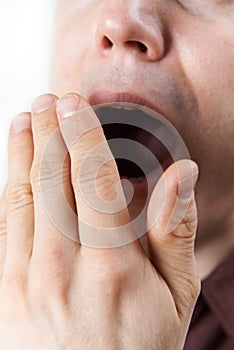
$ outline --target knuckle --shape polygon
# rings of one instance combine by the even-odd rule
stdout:
[[[37,132],[36,135],[37,138],[41,139],[47,138],[50,133],[56,128],[58,128],[58,123],[57,118],[53,118],[53,113],[55,112],[50,109],[54,109],[57,98],[55,95],[51,94],[45,94],[37,97],[33,102],[32,107],[33,113],[39,114],[38,115],[34,120],[34,124]],[[46,106],[46,108],[43,108],[42,105]]]
[[[41,266],[45,268],[41,269],[42,274],[46,277],[52,273],[60,273],[64,265],[64,254],[61,248],[54,246],[55,247],[50,248],[49,251],[44,254],[43,265]]]
[[[95,296],[98,304],[105,308],[105,312],[109,315],[111,315],[116,312],[115,311],[119,301],[121,297],[121,285],[119,281],[118,283],[118,279],[108,278],[101,279],[99,284],[95,286]]]
[[[31,286],[36,291],[41,290],[41,291],[45,290],[54,296],[59,295],[65,294],[68,290],[70,278],[70,266],[65,259],[64,254],[60,248],[52,247],[50,251],[45,253],[42,260],[38,257],[33,259],[32,263]]]
[[[36,153],[31,167],[29,178],[30,178],[30,182],[32,186],[40,183],[41,164],[41,162],[37,160],[39,158],[37,154]]]
[[[100,302],[104,301],[105,305],[109,304],[112,305],[115,303],[119,296],[120,292],[121,279],[120,278],[116,276],[112,276],[108,274],[96,277],[95,288],[95,293],[97,298]]]
[[[201,282],[199,277],[198,276],[194,278],[193,279],[190,284],[190,292],[192,300],[196,300],[198,297],[200,293],[201,289]]]
[[[34,160],[31,168],[30,175],[30,182],[32,186],[37,186],[40,184],[44,183],[52,187],[55,185],[57,185],[61,182],[62,170],[62,164],[58,159],[51,158],[49,159],[44,159],[40,161]]]
[[[103,164],[97,174],[97,178],[96,180],[98,185],[103,186],[107,184],[108,185],[113,186],[113,183],[115,186],[117,172],[116,169],[115,165],[113,161],[110,161]]]
[[[41,176],[46,178],[55,172],[55,170],[59,173],[63,169],[64,155],[65,151],[58,145],[54,146],[54,142],[55,136],[54,138],[51,132],[51,136],[52,141],[50,143],[50,137],[43,137],[45,138],[39,136],[40,140],[39,139],[35,141],[34,152],[34,158],[31,167],[30,178],[33,183],[37,183]],[[47,133],[50,133],[50,132],[47,127]],[[56,137],[57,139],[57,134]]]
[[[41,145],[42,147],[47,143],[49,142],[49,135],[51,135],[58,129],[58,125],[55,118],[55,120],[54,120],[51,118],[46,118],[46,117],[37,124],[37,137],[39,142],[40,139],[40,145],[38,142],[37,147]]]
[[[108,189],[108,192],[114,190],[115,190],[116,186],[117,172],[115,167],[112,161],[106,162],[106,159],[100,155],[94,158],[89,160],[89,166],[84,162],[84,166],[79,169],[72,169],[72,180],[73,184],[76,180],[76,174],[78,174],[78,180],[79,184],[85,192],[89,192],[90,190],[94,190],[102,192],[104,190]]]
[[[33,150],[29,147],[26,147],[25,145],[25,141],[22,137],[22,139],[17,140],[17,142],[10,142],[9,145],[10,153],[14,156],[12,157],[16,158],[23,155],[24,158],[28,158],[31,157],[32,151]]]
[[[26,184],[21,184],[12,186],[9,190],[8,197],[8,204],[10,209],[17,210],[27,206],[29,206],[33,204],[32,193],[31,185],[28,183],[24,183]]]
[[[3,288],[7,291],[7,295],[10,297],[17,298],[22,295],[22,291],[24,293],[26,289],[27,282],[27,278],[25,273],[22,271],[18,271],[15,269],[6,271],[6,268],[3,272],[2,279],[2,284]]]
[[[93,271],[93,275],[94,273],[92,280],[94,281],[95,287],[97,293],[102,299],[104,294],[109,300],[117,299],[116,298],[119,293],[120,286],[121,286],[124,279],[125,274],[122,268],[110,264],[106,264],[101,262],[102,263],[97,263],[95,264],[95,268]]]
[[[4,238],[5,240],[6,230],[6,221],[7,220],[0,218],[0,243]]]

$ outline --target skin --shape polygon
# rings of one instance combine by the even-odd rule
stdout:
[[[207,3],[204,8],[199,0],[190,8],[185,3],[142,1],[59,2],[56,16],[52,65],[52,94],[40,96],[33,102],[32,112],[18,115],[12,124],[9,136],[9,180],[0,202],[0,343],[4,349],[71,349],[182,349],[195,303],[200,291],[200,280],[194,253],[194,246],[197,227],[197,210],[193,189],[198,177],[198,166],[192,161],[182,160],[169,167],[156,185],[149,204],[147,219],[147,235],[150,257],[144,252],[138,240],[118,248],[100,249],[78,244],[61,234],[45,207],[40,186],[45,185],[46,193],[55,193],[61,182],[57,167],[65,150],[71,155],[62,164],[62,182],[65,195],[79,215],[79,220],[101,228],[115,228],[117,233],[122,225],[130,222],[130,212],[126,206],[112,214],[104,213],[89,207],[89,199],[96,199],[96,193],[92,191],[93,180],[90,176],[90,167],[101,167],[96,179],[97,193],[111,202],[116,196],[115,186],[119,180],[118,172],[95,113],[87,113],[89,95],[92,89],[101,87],[115,92],[130,89],[132,93],[140,93],[161,107],[163,113],[182,135],[194,160],[198,163],[200,173],[196,194],[199,218],[198,242],[202,248],[216,239],[222,242],[223,255],[228,254],[224,242],[232,242],[230,231],[233,216],[232,155],[232,130],[230,126],[233,109],[231,98],[234,86],[233,75],[233,20],[230,9],[234,9],[232,2]],[[84,157],[99,144],[104,144],[102,155],[89,156],[87,167],[82,167]],[[88,123],[93,129],[80,135],[71,146],[69,139],[74,130],[72,122],[76,122],[77,130],[85,131]],[[65,103],[71,97],[78,101],[77,110],[64,119],[61,111],[72,112]],[[56,129],[56,151],[51,158],[46,147]],[[126,43],[130,40],[143,42],[149,51],[140,52],[138,45]],[[59,99],[61,95],[75,90],[87,98],[71,94]],[[104,34],[113,42],[112,48],[107,48]],[[129,26],[133,18],[134,37],[130,36]],[[160,219],[155,222],[155,214],[162,208]],[[120,203],[125,204],[121,188],[119,194]],[[85,238],[84,227],[80,226],[80,236]],[[150,23],[149,31],[144,31],[145,23]],[[217,51],[226,53],[221,57],[214,55]],[[130,225],[126,232],[131,238],[132,232]],[[212,261],[213,267],[221,257],[217,257]],[[58,219],[63,213],[63,208],[57,212]],[[128,20],[121,22],[126,11]],[[173,221],[179,224],[169,230]],[[141,86],[144,72],[144,92]],[[62,204],[57,200],[55,210]],[[108,16],[113,16],[113,21],[107,21]],[[79,111],[83,111],[84,118],[80,117]],[[82,168],[82,178],[77,177]],[[162,204],[163,190],[166,198]]]
[[[234,169],[232,140],[234,135],[234,128],[229,126],[233,124],[234,58],[234,5],[233,1],[218,1],[214,0],[204,1],[123,1],[69,1],[69,6],[65,0],[58,3],[55,25],[52,56],[52,91],[59,96],[69,91],[78,91],[88,98],[93,90],[108,90],[113,92],[128,91],[143,96],[156,105],[179,132],[186,144],[192,159],[198,163],[200,170],[200,176],[196,191],[198,210],[198,229],[196,250],[201,278],[205,278],[223,258],[234,244],[233,226],[234,220],[233,202],[234,198],[233,173]],[[128,42],[142,42],[149,50],[144,54],[132,44]],[[133,216],[144,205],[139,201],[130,208]],[[106,37],[113,43],[112,49],[106,45]],[[148,33],[144,31],[145,23],[149,24]],[[144,89],[141,88],[144,80]]]
[[[41,184],[45,185],[47,195],[51,190],[54,194],[61,183],[59,173],[55,170],[63,152],[68,147],[71,163],[67,157],[62,168],[64,194],[71,200],[73,191],[80,223],[85,222],[101,228],[114,227],[117,233],[122,225],[130,222],[127,207],[110,214],[93,209],[88,205],[90,197],[96,198],[95,192],[90,191],[93,181],[90,177],[90,171],[95,163],[98,168],[106,163],[105,167],[98,174],[96,180],[97,192],[104,198],[107,191],[109,200],[115,199],[115,185],[120,179],[113,158],[106,162],[110,153],[106,142],[101,157],[93,156],[89,157],[87,166],[83,169],[82,178],[77,177],[85,156],[97,145],[101,144],[105,138],[96,115],[85,112],[84,119],[75,113],[65,121],[61,115],[61,109],[69,95],[55,103],[59,99],[54,95],[43,95],[35,100],[32,107],[32,113],[21,114],[16,117],[10,130],[9,143],[9,175],[8,184],[0,203],[1,240],[0,271],[0,341],[3,348],[8,350],[19,349],[30,350],[33,344],[36,349],[124,349],[128,348],[141,349],[182,349],[195,302],[200,290],[200,282],[194,255],[194,243],[197,224],[197,213],[193,190],[198,176],[198,169],[196,163],[186,160],[182,160],[171,166],[159,181],[153,193],[148,212],[148,241],[151,253],[151,260],[146,255],[138,240],[117,248],[101,249],[79,244],[62,235],[50,217],[43,201],[46,197],[42,195]],[[71,123],[73,119],[79,128],[85,130],[86,126],[97,126],[80,136],[69,148],[69,135],[63,127],[66,121],[72,133]],[[45,150],[49,140],[58,128],[60,132],[56,135],[56,153],[51,154]],[[184,207],[185,215],[175,229],[168,230],[168,223],[178,219]],[[83,110],[89,104],[82,97],[77,111]],[[159,208],[164,208],[160,220],[156,221],[154,217]],[[159,199],[166,188],[165,203],[160,203]],[[130,226],[124,234],[131,236],[132,231]],[[183,190],[178,197],[179,181]],[[80,237],[86,237],[80,225]],[[64,213],[57,211],[58,218]],[[56,207],[62,205],[56,200]]]

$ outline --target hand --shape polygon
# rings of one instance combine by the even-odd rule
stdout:
[[[188,160],[179,161],[168,168],[154,190],[148,209],[148,243],[151,257],[147,256],[138,240],[132,239],[134,235],[121,186],[116,197],[116,185],[119,180],[118,172],[96,115],[84,110],[88,105],[85,100],[77,95],[77,109],[83,113],[84,118],[73,115],[64,119],[63,112],[71,112],[71,102],[67,96],[56,104],[58,98],[53,95],[44,95],[34,101],[32,113],[25,113],[17,116],[11,127],[9,139],[9,179],[0,203],[0,345],[3,350],[60,349],[79,350],[100,349],[122,349],[167,350],[182,349],[195,302],[200,291],[200,283],[194,256],[194,246],[197,218],[195,199],[189,191],[189,184],[195,185],[198,171],[195,163]],[[112,227],[114,238],[133,241],[122,246],[105,249],[78,243],[62,234],[51,216],[51,210],[59,220],[65,210],[57,194],[61,179],[64,192],[67,200],[79,216],[79,232],[81,243],[94,239],[98,245],[96,228],[105,229],[104,239],[112,246],[112,236],[107,234]],[[98,210],[97,194],[107,203],[106,212]],[[47,196],[57,204],[54,208],[45,207]],[[128,224],[128,230],[118,237],[119,228]],[[93,177],[100,165],[95,184],[97,193],[94,193]],[[102,144],[102,152],[87,153]],[[179,217],[183,206],[188,206],[184,218]],[[180,198],[177,198],[178,184],[182,180]],[[155,220],[155,214],[162,209],[159,220]],[[165,190],[165,201],[161,204],[163,187]],[[68,148],[70,155],[63,162]],[[62,161],[62,174],[58,170]],[[109,211],[112,201],[116,205]],[[53,147],[48,149],[50,140]],[[72,223],[65,222],[74,228]]]

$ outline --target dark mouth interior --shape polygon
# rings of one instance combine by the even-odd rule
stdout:
[[[94,108],[103,127],[103,129],[113,155],[116,160],[119,172],[121,177],[134,178],[142,178],[155,169],[155,163],[150,162],[149,159],[144,152],[137,152],[137,156],[140,164],[143,164],[144,171],[134,162],[130,159],[136,157],[136,148],[134,143],[123,150],[124,154],[124,158],[119,158],[118,153],[121,146],[121,141],[114,145],[114,146],[110,144],[110,140],[115,139],[123,139],[132,140],[142,145],[152,152],[155,157],[161,165],[165,166],[165,159],[171,160],[170,155],[168,150],[159,139],[150,132],[146,130],[146,124],[148,130],[154,130],[157,128],[162,127],[162,123],[148,115],[139,109],[133,110],[114,109],[109,107],[103,107],[95,109]]]

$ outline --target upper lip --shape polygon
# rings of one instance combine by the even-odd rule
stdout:
[[[139,95],[130,93],[128,92],[112,92],[108,90],[100,90],[89,94],[91,95],[87,98],[91,106],[93,106],[106,103],[115,103],[119,102],[132,104],[136,104],[138,105],[147,107],[161,114],[162,114],[160,108],[145,98]]]

